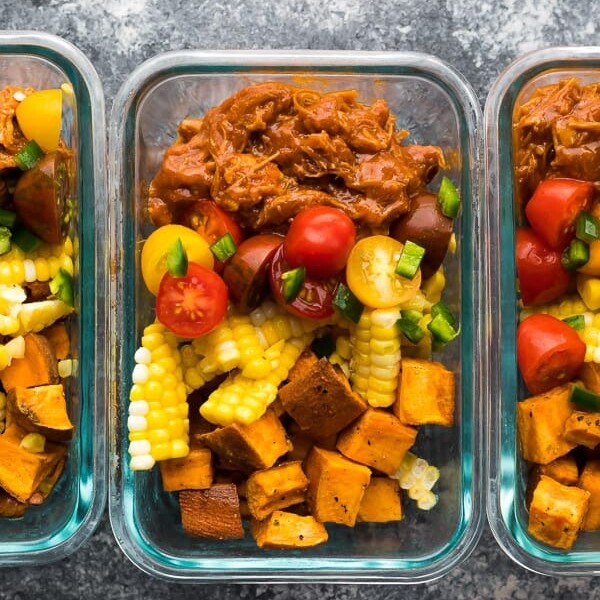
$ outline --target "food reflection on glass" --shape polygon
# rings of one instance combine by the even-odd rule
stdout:
[[[38,90],[10,86],[0,89],[0,384],[0,518],[20,518],[31,506],[42,504],[48,497],[61,476],[67,459],[68,445],[74,434],[74,425],[70,419],[67,380],[78,366],[72,354],[68,317],[74,311],[73,272],[73,256],[77,242],[72,236],[70,184],[72,153],[61,138],[63,97],[69,90],[55,89]]]
[[[255,542],[261,547],[302,548],[328,541],[327,523],[400,522],[407,500],[426,511],[436,506],[439,470],[412,451],[420,425],[453,426],[456,388],[453,373],[431,355],[460,336],[459,320],[441,298],[446,283],[442,264],[448,250],[455,251],[454,222],[460,211],[459,191],[446,176],[433,192],[427,187],[446,164],[441,148],[406,143],[410,132],[399,130],[385,100],[361,104],[356,91],[322,92],[279,83],[264,83],[245,87],[200,118],[187,118],[179,124],[177,140],[168,148],[148,191],[147,214],[153,229],[140,250],[140,269],[148,293],[155,296],[156,321],[145,326],[135,358],[128,414],[130,469],[149,470],[158,462],[164,491],[179,492],[182,525],[186,533],[212,539],[242,539],[246,519]]]
[[[535,538],[556,548],[571,550],[580,532],[600,529],[600,357],[600,198],[597,191],[600,178],[600,85],[583,83],[573,78],[539,88],[527,101],[517,107],[514,116],[515,193],[521,222],[516,231],[516,266],[522,306],[517,334],[517,362],[529,396],[517,403],[517,423],[520,452],[529,465],[527,500],[529,512],[528,532]]]

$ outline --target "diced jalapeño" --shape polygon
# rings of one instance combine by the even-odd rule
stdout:
[[[364,307],[363,305],[356,297],[347,286],[342,283],[339,283],[336,289],[333,304],[347,318],[354,323],[358,323],[362,314]]]
[[[396,274],[409,279],[413,279],[415,277],[425,253],[425,249],[417,244],[409,240],[407,240],[403,248],[395,270]]]
[[[302,266],[285,272],[281,275],[283,296],[286,303],[290,302],[296,298],[305,280],[305,268]]]

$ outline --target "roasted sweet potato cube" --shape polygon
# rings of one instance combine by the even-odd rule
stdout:
[[[584,446],[591,449],[595,448],[600,442],[600,413],[593,413],[581,411],[573,411],[566,421],[564,428],[564,438],[571,443]]]
[[[399,468],[406,453],[414,444],[417,434],[417,429],[404,424],[392,413],[379,409],[369,409],[338,436],[337,449],[347,457],[357,462],[374,468],[388,475],[393,475]]]
[[[21,438],[16,433],[17,429],[13,427],[0,436],[0,487],[21,502],[28,502],[43,480],[49,475],[56,465],[65,455],[67,450],[66,446],[47,442],[45,452],[39,453],[32,453],[18,446]]]
[[[288,381],[292,381],[301,378],[307,374],[310,370],[319,360],[315,354],[310,350],[307,349],[302,352],[288,373]]]
[[[543,394],[537,395],[517,403],[517,423],[518,437],[522,455],[524,459],[537,464],[547,464],[571,451],[577,444],[569,441],[563,435],[565,423],[574,409],[569,400],[569,385],[564,385],[553,389]]]
[[[313,436],[326,437],[337,433],[349,424],[367,409],[367,405],[363,399],[353,392],[347,379],[343,373],[332,365],[325,357],[313,363],[302,376],[297,376],[279,390],[279,396],[285,410],[301,428]]]
[[[42,434],[49,440],[61,442],[68,441],[73,437],[74,427],[68,415],[63,385],[59,384],[28,387],[15,386],[7,395],[7,403],[10,416],[20,428],[28,432],[36,432]]]
[[[246,493],[249,511],[255,519],[261,520],[273,512],[305,501],[309,482],[299,461],[286,463],[269,469],[254,472],[247,480]]]
[[[240,539],[244,537],[244,532],[240,512],[239,499],[235,484],[217,484],[206,490],[184,490],[179,493],[179,499],[183,529],[190,535],[218,540],[231,539]]]
[[[64,322],[57,322],[41,331],[40,333],[49,341],[55,356],[57,360],[62,360],[67,358],[70,353],[70,346],[71,342],[69,333]]]
[[[600,529],[600,460],[588,460],[583,469],[577,485],[580,488],[590,493],[589,504],[582,526],[582,530],[587,531]]]
[[[588,508],[590,493],[587,491],[574,486],[565,486],[546,476],[542,475],[534,491],[529,509],[529,518],[528,531],[532,536],[540,541],[555,547],[568,550],[572,547],[581,528]]]
[[[0,518],[17,518],[23,516],[27,510],[28,504],[19,501],[0,488]]]
[[[196,442],[191,438],[190,450],[187,456],[180,458],[165,460],[159,462],[163,488],[167,492],[179,491],[186,489],[194,490],[210,488],[213,482],[213,476],[212,453],[210,449]]]
[[[403,517],[403,512],[401,490],[397,480],[384,477],[372,477],[361,502],[357,518],[358,522],[381,522],[400,521]]]
[[[48,340],[42,334],[30,333],[24,336],[25,348],[24,358],[13,359],[10,365],[0,371],[0,380],[5,391],[8,392],[17,386],[26,387],[31,387],[58,383],[59,381],[56,356]]]
[[[528,477],[526,495],[526,502],[528,507],[531,502],[531,499],[534,491],[542,475],[545,475],[564,485],[577,485],[579,480],[579,472],[576,460],[572,454],[569,454],[558,458],[546,465],[533,465],[529,472]]]
[[[263,469],[271,467],[279,457],[291,450],[291,444],[281,423],[272,410],[267,410],[261,418],[249,425],[233,424],[220,428],[208,433],[200,435],[201,441],[219,456],[221,460],[231,468],[237,468],[245,472],[251,472],[257,469]]]
[[[258,546],[270,548],[288,549],[312,547],[328,541],[328,535],[324,525],[311,516],[300,516],[294,513],[284,512],[279,510],[272,513],[263,521],[252,520],[250,524],[250,530]]]
[[[569,454],[558,458],[546,465],[537,465],[536,467],[540,475],[545,475],[564,485],[577,485],[579,477],[579,471],[575,457]]]
[[[285,418],[285,409],[278,395],[273,402],[268,406],[279,419]]]
[[[28,503],[32,505],[40,505],[48,498],[63,473],[66,462],[66,455],[59,460],[51,471],[40,484],[36,490],[30,497]]]
[[[311,449],[315,443],[312,437],[298,429],[294,432],[290,427],[288,430],[289,438],[292,445],[292,450],[287,454],[286,459],[293,461],[304,461]]]
[[[314,446],[305,463],[305,472],[309,480],[308,502],[313,516],[320,522],[332,522],[350,526],[354,526],[364,492],[370,481],[371,473],[368,468],[346,458],[337,452],[325,450]]]
[[[397,399],[393,406],[393,411],[403,423],[413,425],[434,424],[446,426],[452,426],[454,421],[455,399],[455,392],[454,373],[448,370],[441,363],[422,359],[403,358],[402,363],[402,369]]]

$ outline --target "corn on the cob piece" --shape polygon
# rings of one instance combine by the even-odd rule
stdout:
[[[25,253],[17,247],[13,247],[10,251],[0,257],[0,284],[15,284],[19,285],[35,281],[48,281],[54,277],[62,266],[72,276],[74,271],[73,260],[73,242],[68,236],[64,243],[59,245],[42,244],[37,250]]]
[[[439,469],[411,452],[407,452],[405,457],[397,472],[391,477],[398,480],[401,488],[407,490],[408,497],[417,502],[418,509],[429,510],[434,507],[438,500],[437,495],[431,491],[433,487],[438,480],[440,475]]]
[[[332,364],[337,365],[342,369],[347,378],[350,378],[350,362],[352,351],[350,336],[344,335],[339,335],[335,341],[335,351],[329,356],[329,360]]]
[[[69,359],[71,358],[58,361],[57,367],[58,369],[58,374],[61,379],[69,378],[69,377],[78,375],[78,361],[75,359]]]
[[[177,339],[161,323],[155,323],[145,328],[140,345],[135,355],[136,364],[132,376],[133,384],[130,393],[129,415],[128,419],[130,466],[132,470],[150,470],[157,461],[186,456],[189,451],[189,428],[187,396],[185,388]]]
[[[556,302],[538,306],[524,308],[520,313],[520,321],[533,314],[548,314],[560,319],[565,319],[577,315],[583,315],[585,325],[583,329],[577,332],[586,345],[586,349],[585,362],[591,362],[600,363],[600,314],[589,310],[583,300],[577,295],[570,295]]]
[[[351,338],[350,381],[354,390],[373,407],[388,407],[395,401],[400,369],[401,351],[401,335],[396,323],[400,314],[399,306],[382,309],[371,309],[365,308],[357,325],[352,331]]]
[[[239,368],[245,377],[260,380],[267,376],[270,368],[264,354],[267,349],[278,342],[311,333],[323,325],[323,322],[297,318],[289,314],[279,306],[271,302],[267,302],[247,315],[230,314],[217,328],[207,335],[195,340],[181,349],[185,375],[186,385],[191,389],[197,389],[218,375]]]
[[[61,300],[57,299],[49,299],[23,304],[21,305],[17,313],[19,325],[15,335],[23,335],[30,332],[38,332],[48,327],[58,320],[72,313],[74,309]]]
[[[200,408],[201,415],[210,422],[223,426],[233,423],[248,424],[258,420],[265,412],[268,407],[276,398],[279,385],[286,379],[290,369],[294,365],[302,351],[307,347],[313,337],[309,333],[299,337],[294,337],[286,341],[280,340],[267,349],[264,355],[269,367],[269,372],[264,378],[256,379],[244,375],[243,371],[239,371],[227,379],[214,391]]]

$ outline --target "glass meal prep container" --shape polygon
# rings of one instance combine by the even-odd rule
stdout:
[[[110,518],[118,544],[136,565],[147,573],[179,581],[275,582],[314,581],[413,583],[437,579],[465,558],[477,543],[481,522],[481,344],[479,338],[479,208],[480,110],[476,97],[462,77],[436,58],[415,53],[284,51],[171,52],[151,59],[138,68],[120,90],[112,110],[109,147],[111,170],[110,234],[113,251],[111,276],[110,353],[115,359],[111,366]],[[143,328],[154,320],[153,299],[144,287],[139,266],[141,243],[152,229],[144,210],[145,192],[162,159],[164,151],[175,139],[178,124],[187,116],[200,116],[244,86],[264,81],[277,81],[325,90],[357,89],[362,103],[384,98],[397,118],[397,127],[409,129],[411,142],[441,146],[450,162],[446,173],[460,187],[463,205],[456,227],[457,251],[446,257],[447,297],[461,322],[461,337],[436,356],[456,373],[456,422],[453,428],[426,426],[421,429],[415,450],[440,469],[439,503],[432,511],[418,513],[405,503],[406,517],[395,524],[360,524],[353,528],[328,524],[329,541],[323,545],[298,551],[259,549],[248,533],[241,541],[213,541],[189,536],[183,532],[176,494],[162,492],[159,470],[131,472],[128,463],[127,409],[134,359]]]
[[[100,81],[92,65],[82,53],[69,43],[55,36],[31,32],[0,32],[0,89],[10,85],[40,89],[64,88],[74,94],[63,92],[63,102],[61,138],[72,152],[73,160],[68,192],[72,209],[69,233],[76,251],[73,255],[74,277],[74,312],[69,316],[68,327],[72,357],[78,361],[78,371],[65,381],[68,414],[76,429],[69,446],[65,468],[54,490],[42,505],[28,508],[22,518],[0,518],[0,566],[38,564],[60,559],[73,552],[91,535],[102,514],[105,503],[105,435],[106,413],[104,368],[105,260],[105,215],[106,211],[104,102]]]
[[[526,101],[542,86],[553,84],[565,79],[576,78],[582,85],[600,82],[600,49],[592,47],[566,47],[544,49],[523,56],[506,68],[493,85],[485,109],[488,186],[484,213],[489,234],[489,245],[486,250],[487,311],[486,315],[488,372],[487,394],[490,399],[487,432],[489,472],[487,495],[487,514],[492,531],[503,550],[517,563],[535,572],[551,575],[594,575],[600,573],[600,531],[580,532],[572,549],[566,551],[541,543],[528,533],[527,486],[528,480],[527,465],[520,454],[517,441],[516,402],[530,396],[519,374],[516,358],[516,332],[521,308],[518,303],[515,258],[515,225],[518,221],[515,199],[514,163],[512,131],[515,107]]]

